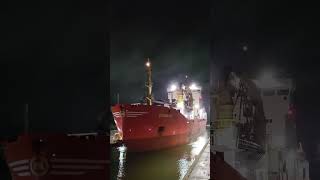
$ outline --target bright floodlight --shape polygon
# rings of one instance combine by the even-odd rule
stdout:
[[[182,110],[184,109],[184,105],[183,102],[178,102],[177,105],[178,108]]]
[[[197,90],[199,88],[196,86],[197,85],[193,83],[191,86],[188,87],[192,90]]]
[[[175,91],[177,88],[178,87],[174,84],[173,83],[170,87],[170,91]]]
[[[146,61],[146,66],[149,67],[151,66],[149,65],[151,65],[149,61],[147,63]]]

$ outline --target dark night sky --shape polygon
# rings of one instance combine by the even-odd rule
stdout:
[[[202,84],[209,81],[209,77],[204,78],[210,69],[206,66],[209,64],[209,49],[208,28],[209,8],[204,4],[196,3],[192,6],[175,2],[166,3],[164,2],[159,3],[151,1],[143,3],[130,3],[116,2],[112,3],[112,19],[117,19],[117,21],[112,20],[111,43],[110,70],[111,80],[111,102],[116,102],[116,93],[120,93],[120,100],[123,102],[135,102],[141,99],[144,94],[144,83],[145,79],[144,64],[146,57],[150,57],[153,63],[154,91],[156,98],[161,99],[165,99],[167,86],[178,77],[187,74],[192,77],[198,82]],[[128,93],[127,88],[132,90]]]
[[[80,2],[75,3],[67,2],[63,4],[54,3],[50,4],[31,2],[10,2],[1,6],[3,10],[1,14],[1,28],[5,31],[1,35],[2,52],[1,67],[5,83],[8,88],[4,98],[9,103],[2,108],[8,117],[0,119],[5,120],[1,125],[0,135],[10,135],[20,133],[23,129],[23,121],[24,103],[29,103],[31,129],[35,132],[62,131],[84,132],[95,130],[98,114],[105,110],[107,106],[107,75],[106,40],[106,5]]]

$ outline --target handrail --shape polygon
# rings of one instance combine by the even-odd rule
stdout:
[[[253,150],[258,151],[262,151],[263,153],[263,149],[262,146],[254,142],[245,140],[243,139],[238,139],[238,148],[241,149]]]

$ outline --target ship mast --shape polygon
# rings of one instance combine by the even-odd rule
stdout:
[[[152,92],[152,81],[151,72],[152,72],[150,59],[148,57],[148,60],[145,65],[146,65],[147,77],[146,85],[147,89],[147,92],[146,101],[148,105],[152,105],[152,99],[153,101]]]

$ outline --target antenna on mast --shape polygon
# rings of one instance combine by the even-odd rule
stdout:
[[[147,61],[145,65],[146,67],[147,75],[147,79],[146,83],[147,91],[146,101],[148,105],[152,105],[152,99],[153,101],[152,92],[152,78],[151,74],[152,72],[151,63],[149,58],[147,58]]]

